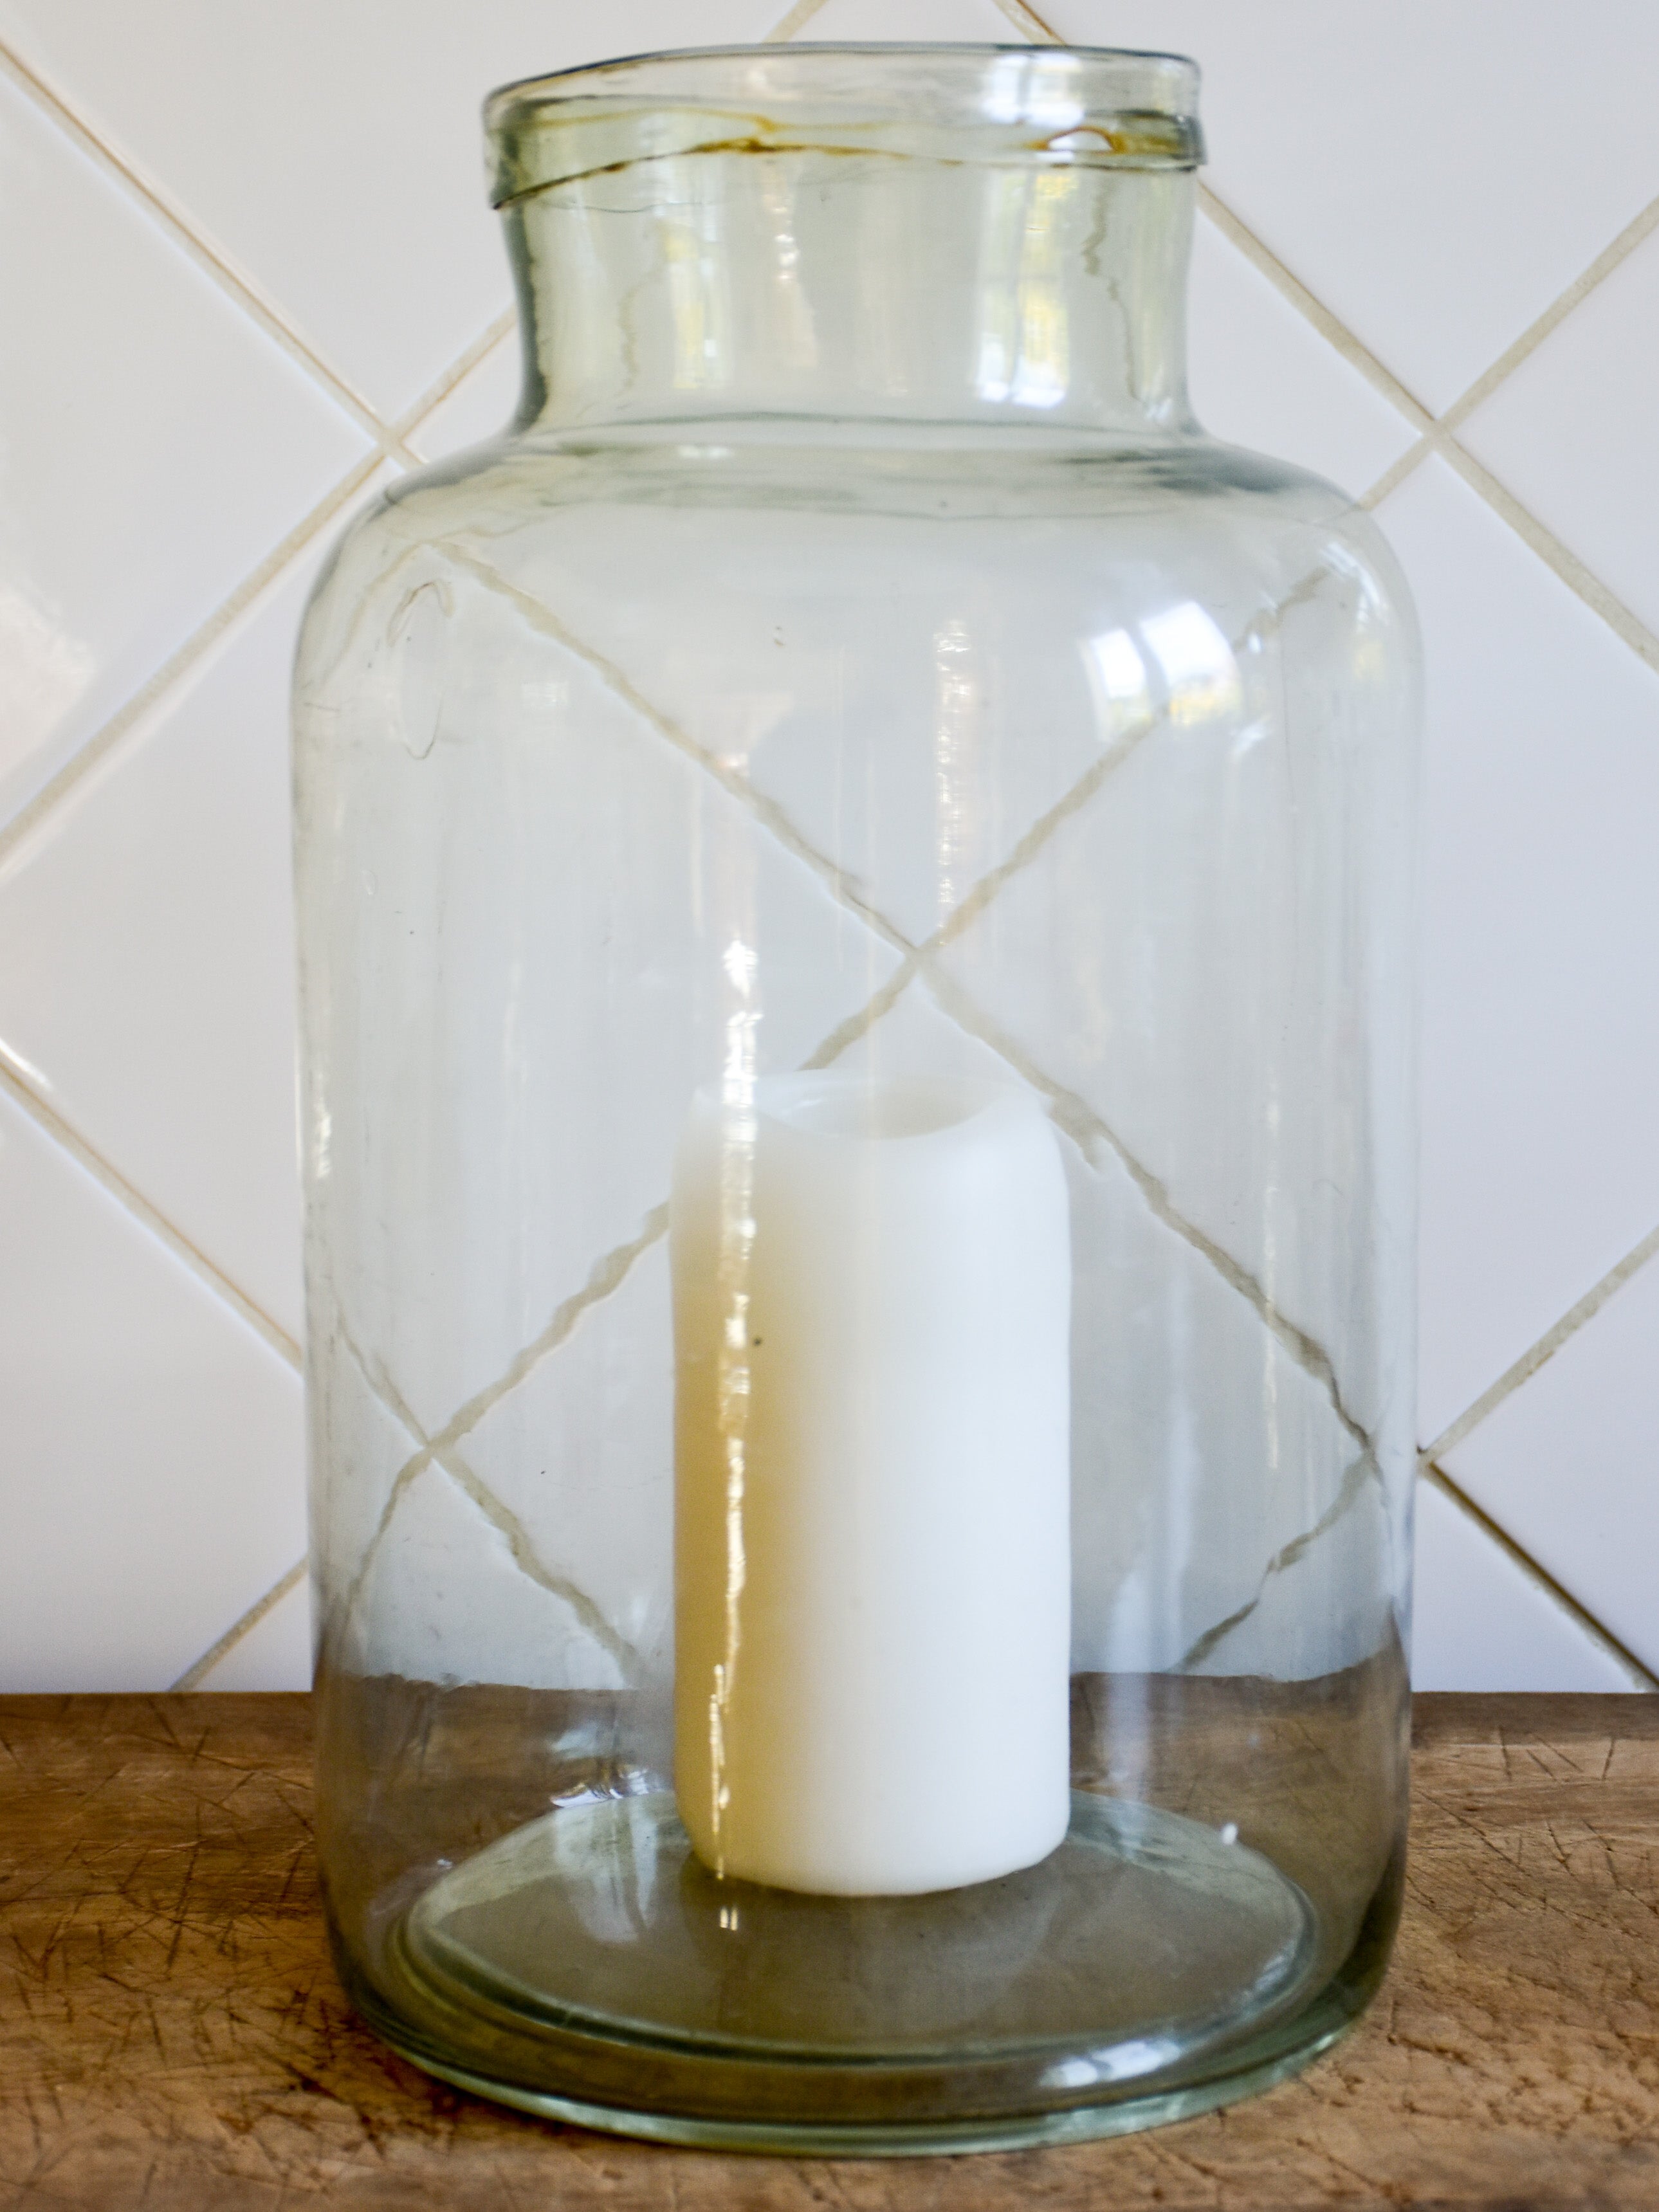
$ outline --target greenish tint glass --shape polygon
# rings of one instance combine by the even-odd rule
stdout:
[[[1281,2078],[1343,2032],[1383,1972],[1403,1881],[1413,1327],[1417,644],[1405,590],[1370,522],[1326,483],[1207,439],[1185,399],[1184,288],[1199,146],[1195,69],[1176,58],[1051,49],[793,46],[645,58],[507,88],[488,112],[526,354],[521,411],[501,439],[398,483],[340,544],[308,611],[295,690],[321,1848],[336,1957],[364,2015],[418,2064],[524,2108],[666,2140],[867,2154],[1060,2141],[1182,2118]],[[846,1312],[903,1340],[902,1248],[876,1233],[879,1177],[988,1101],[1051,1168],[1060,1223],[1030,1266],[1060,1297],[1056,1417],[975,1456],[975,1407],[1001,1405],[998,1347],[934,1349],[945,1450],[848,1446],[847,1507],[814,1493],[834,1574],[793,1527],[814,1435],[776,1445],[783,1321],[802,1329],[769,1175],[787,1113],[854,1164],[849,1205],[799,1213],[839,1255]],[[987,1880],[922,1874],[738,1879],[744,1775],[808,1772],[790,1716],[857,1759],[879,1736],[915,1753],[826,1804],[854,1838],[913,1802],[938,1850],[1027,1832],[1036,1773],[1056,1825]],[[683,1190],[690,1129],[713,1129],[720,1208],[705,1267]],[[910,1390],[921,1360],[886,1345],[849,1359],[846,1398]],[[1059,1467],[1065,1550],[1024,1558],[1040,1462]],[[736,1469],[712,1518],[692,1481],[702,1437]],[[997,1287],[939,1281],[939,1311],[994,1314]],[[703,1388],[694,1307],[731,1319]]]

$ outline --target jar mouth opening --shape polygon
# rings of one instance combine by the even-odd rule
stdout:
[[[947,161],[1054,167],[1194,168],[1203,159],[1197,64],[1179,55],[1106,48],[962,44],[796,44],[684,49],[620,58],[508,84],[489,95],[483,112],[491,158],[490,198],[496,208],[564,183],[655,160],[709,154],[860,154]]]

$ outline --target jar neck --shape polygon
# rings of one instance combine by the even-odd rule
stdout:
[[[1055,167],[810,149],[773,152],[733,145],[633,161],[527,192],[503,208],[518,289],[526,370],[520,428],[551,431],[616,424],[769,417],[1061,426],[1146,439],[1191,433],[1185,376],[1185,290],[1196,183],[1190,167]]]

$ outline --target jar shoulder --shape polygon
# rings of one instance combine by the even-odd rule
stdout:
[[[1392,635],[1407,659],[1417,652],[1410,592],[1380,528],[1346,493],[1297,466],[1196,436],[1149,446],[989,435],[975,441],[896,428],[887,439],[688,439],[684,434],[503,437],[400,478],[342,535],[312,594],[299,658],[302,686],[347,671],[428,584],[445,615],[465,620],[464,599],[445,588],[444,577],[495,579],[533,598],[609,592],[713,610],[742,595],[769,604],[809,594],[855,609],[866,599],[931,600],[930,575],[964,576],[1073,627],[1191,602],[1237,613],[1296,603],[1313,619]],[[365,619],[384,600],[387,620]]]

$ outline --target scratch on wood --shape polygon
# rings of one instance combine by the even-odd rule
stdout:
[[[1287,2089],[1170,2132],[1022,2157],[834,2166],[689,2154],[539,2126],[425,2081],[347,2014],[327,1958],[311,1848],[307,1699],[226,1697],[156,1702],[0,1699],[0,1834],[6,2002],[0,2003],[0,2201],[24,2212],[100,2212],[144,2202],[176,2212],[351,2199],[481,2212],[557,2203],[562,2212],[801,2212],[809,2203],[871,2212],[1278,2212],[1440,2203],[1477,2212],[1547,2203],[1554,2212],[1650,2212],[1659,2198],[1659,2070],[1653,2066],[1653,1992],[1659,1989],[1659,1698],[1418,1700],[1413,1855],[1396,1960],[1381,2000],[1340,2049]]]

